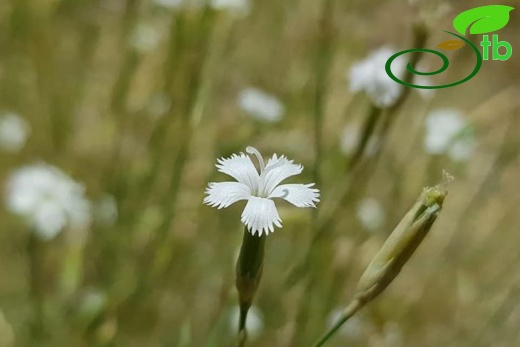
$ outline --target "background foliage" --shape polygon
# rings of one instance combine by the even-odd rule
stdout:
[[[452,30],[451,20],[465,9],[489,3],[477,2],[403,1],[264,0],[252,2],[247,14],[196,5],[188,0],[184,7],[172,8],[145,0],[5,0],[0,3],[0,112],[16,112],[28,121],[32,130],[26,146],[17,154],[1,152],[0,177],[4,182],[15,168],[41,161],[55,165],[84,185],[93,206],[107,194],[115,199],[118,213],[113,223],[94,216],[91,227],[84,231],[65,230],[51,241],[36,240],[24,220],[3,208],[0,212],[0,346],[230,346],[236,335],[228,319],[235,306],[234,263],[242,235],[239,217],[242,205],[218,211],[202,204],[206,182],[223,179],[214,169],[215,158],[238,152],[251,144],[267,155],[276,151],[306,166],[300,182],[316,182],[323,198],[316,212],[280,204],[284,227],[267,238],[265,272],[255,303],[263,315],[263,331],[249,346],[307,346],[325,330],[330,313],[348,302],[360,273],[397,222],[414,201],[423,186],[438,183],[443,168],[455,176],[442,213],[429,236],[392,286],[331,342],[330,346],[483,346],[517,346],[518,340],[520,277],[518,196],[520,131],[518,78],[520,65],[515,53],[507,62],[486,61],[477,77],[458,87],[438,90],[429,100],[412,91],[394,111],[379,155],[362,158],[359,165],[348,165],[352,158],[341,152],[341,137],[346,124],[364,124],[371,109],[368,97],[348,91],[347,69],[374,49],[386,44],[400,50],[412,47],[414,21],[426,22],[429,29],[427,48],[445,39],[441,30]],[[425,116],[431,109],[458,108],[475,130],[476,150],[467,161],[454,161],[444,155],[429,155],[423,148]],[[282,121],[270,124],[250,117],[236,105],[240,90],[252,86],[276,96],[286,107]],[[371,232],[357,219],[356,208],[364,197],[376,198],[384,206],[385,222]],[[449,53],[451,65],[449,77],[435,76],[434,82],[465,75],[473,66],[465,49]],[[500,31],[500,39],[513,43],[520,33],[520,22],[515,9],[508,26]],[[435,66],[435,59],[424,56],[425,63]]]

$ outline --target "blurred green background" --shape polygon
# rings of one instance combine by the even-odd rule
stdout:
[[[376,49],[387,45],[397,51],[411,48],[421,33],[413,29],[416,22],[425,28],[427,49],[449,38],[442,30],[452,30],[451,20],[464,9],[490,4],[484,1],[370,0],[198,1],[192,0],[4,0],[0,2],[0,129],[0,177],[5,200],[0,215],[0,346],[233,346],[236,337],[234,265],[242,237],[240,218],[243,202],[220,211],[201,204],[208,181],[228,180],[215,169],[216,159],[255,146],[265,157],[281,153],[306,167],[296,182],[315,182],[322,195],[317,210],[298,209],[284,202],[277,203],[284,225],[267,238],[264,274],[255,302],[257,320],[247,346],[308,346],[329,326],[335,312],[350,301],[357,279],[376,251],[425,186],[440,182],[443,168],[455,176],[441,214],[426,240],[386,292],[345,326],[329,346],[517,346],[520,342],[519,202],[520,90],[520,61],[517,56],[520,19],[516,9],[499,36],[513,45],[513,56],[506,62],[486,60],[477,76],[464,84],[423,95],[409,88],[391,108],[372,107],[370,97],[350,90],[349,70]],[[32,223],[9,208],[11,179],[18,169],[40,163],[54,166],[84,187],[83,198],[89,201],[88,224],[67,223],[54,237],[41,237]],[[471,152],[461,158],[429,153],[424,144],[430,111],[456,109],[465,123],[463,136],[471,136]],[[475,65],[469,48],[447,53],[451,66],[446,75],[433,76],[431,84],[441,84],[467,75]],[[249,91],[260,112],[244,107],[244,91]],[[435,57],[421,56],[420,62],[431,69],[439,66]],[[360,147],[368,136],[378,142],[373,151]],[[501,3],[515,7],[515,0]]]

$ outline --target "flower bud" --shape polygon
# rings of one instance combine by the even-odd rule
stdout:
[[[245,324],[248,311],[251,305],[262,276],[265,239],[266,235],[256,236],[251,234],[246,227],[244,230],[244,236],[236,267],[236,285],[239,296],[240,315],[239,322],[239,330],[242,335],[245,335]]]
[[[427,234],[438,215],[441,210],[444,199],[447,193],[446,184],[453,179],[449,174],[445,173],[443,183],[435,186],[425,188],[416,202],[403,218],[374,257],[361,277],[358,283],[356,297],[360,301],[365,302],[370,301],[382,292],[393,280]]]

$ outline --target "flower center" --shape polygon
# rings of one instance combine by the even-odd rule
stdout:
[[[249,147],[245,148],[247,153],[255,156],[259,163],[260,170],[258,186],[257,191],[253,194],[259,197],[268,197],[271,192],[275,187],[271,185],[267,179],[267,175],[274,170],[278,168],[283,166],[286,162],[286,160],[280,157],[275,163],[270,165],[267,168],[263,159],[259,151],[253,147]]]

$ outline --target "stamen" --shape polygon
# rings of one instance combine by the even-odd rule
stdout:
[[[259,151],[253,147],[249,146],[246,148],[246,152],[249,154],[255,155],[259,163],[260,169],[260,173],[261,175],[265,168],[265,166],[264,161]]]

